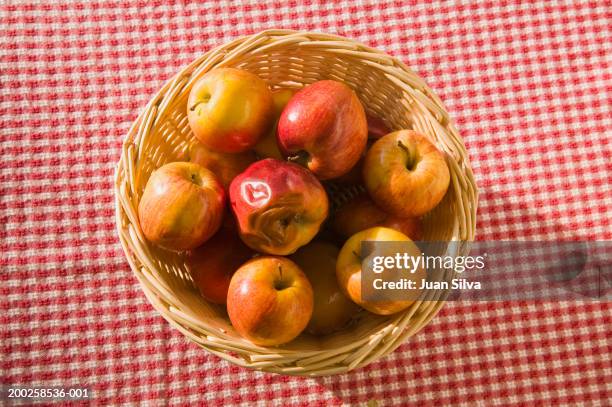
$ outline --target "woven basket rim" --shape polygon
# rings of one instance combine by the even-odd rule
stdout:
[[[172,305],[173,293],[153,276],[152,267],[136,255],[142,236],[130,204],[131,186],[134,181],[134,166],[145,138],[159,117],[171,110],[176,96],[205,71],[220,64],[232,65],[232,59],[254,50],[258,52],[288,46],[315,48],[319,47],[362,60],[392,77],[397,84],[412,89],[416,103],[422,103],[437,125],[448,133],[445,147],[452,176],[451,185],[461,191],[458,204],[460,215],[454,221],[453,236],[455,240],[470,241],[474,239],[478,193],[465,147],[441,101],[426,83],[397,58],[363,44],[334,34],[272,29],[239,38],[214,48],[197,58],[168,80],[149,101],[133,123],[124,140],[121,157],[115,171],[115,210],[117,229],[123,250],[130,266],[148,300],[164,319],[195,343],[229,362],[242,366],[281,374],[314,376],[342,373],[365,365],[393,351],[407,338],[426,326],[444,304],[444,298],[436,298],[431,301],[418,301],[406,310],[390,318],[376,334],[349,344],[331,349],[307,351],[260,347],[243,340],[235,340],[209,331],[203,332],[193,329],[194,317]]]

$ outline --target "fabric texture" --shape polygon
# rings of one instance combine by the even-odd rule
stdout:
[[[446,304],[438,316],[423,330],[389,356],[352,373],[322,378],[298,378],[250,371],[231,365],[195,346],[167,324],[147,302],[122,253],[115,230],[113,175],[124,135],[148,100],[174,73],[203,52],[232,39],[269,28],[287,28],[338,33],[395,55],[419,73],[443,99],[467,146],[480,192],[477,238],[505,240],[612,239],[612,112],[611,45],[612,7],[608,1],[491,1],[481,2],[347,1],[201,1],[192,3],[152,1],[71,1],[38,3],[3,1],[0,6],[0,385],[90,387],[94,404],[167,404],[200,403],[204,405],[253,404],[363,405],[374,400],[378,405],[523,404],[609,405],[612,389],[612,323],[610,302],[456,302]]]

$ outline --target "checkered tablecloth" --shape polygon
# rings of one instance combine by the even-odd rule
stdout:
[[[481,193],[477,232],[478,239],[612,239],[612,60],[612,6],[609,1],[477,1],[453,2],[373,1],[265,1],[170,3],[162,1],[65,1],[36,3],[5,1],[0,2],[0,385],[90,387],[95,404],[126,403],[228,405],[306,403],[310,405],[365,404],[374,399],[379,405],[576,404],[609,405],[612,394],[612,307],[606,302],[450,302],[425,329],[383,360],[349,374],[313,379],[266,374],[238,368],[198,348],[169,326],[148,304],[121,251],[114,225],[113,173],[123,138],[133,120],[163,82],[201,53],[236,37],[274,27],[331,32],[350,37],[399,57],[425,78],[444,101],[466,143]]]

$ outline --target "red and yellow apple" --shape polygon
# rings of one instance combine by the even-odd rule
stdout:
[[[281,160],[284,158],[279,149],[277,141],[277,129],[278,121],[283,110],[296,91],[295,89],[287,88],[279,88],[272,92],[274,116],[274,123],[272,127],[265,136],[261,138],[259,142],[255,145],[254,150],[257,154],[259,158],[273,158]]]
[[[337,281],[335,269],[339,251],[333,244],[320,241],[314,241],[299,249],[291,258],[306,275],[312,286],[314,297],[314,304],[312,316],[306,330],[314,335],[325,335],[342,328],[346,325],[359,309],[353,302],[342,293]]]
[[[255,155],[251,150],[240,153],[225,153],[212,150],[199,143],[196,143],[191,146],[189,155],[190,161],[198,164],[214,173],[217,177],[227,192],[231,182],[237,175],[241,173],[251,164],[256,161]]]
[[[365,186],[371,198],[385,211],[399,217],[414,217],[423,215],[435,207],[443,198],[449,186],[450,180],[450,173],[443,154],[423,135],[413,130],[401,130],[386,135],[375,142],[368,151],[364,162],[363,175]]]
[[[388,214],[381,209],[364,193],[347,202],[339,208],[334,214],[332,225],[334,231],[345,238],[348,238],[358,232],[376,226],[384,226],[402,232],[412,240],[420,240],[422,237],[422,227],[421,222],[418,217],[403,218]]]
[[[250,260],[239,268],[231,279],[227,300],[227,309],[232,325],[240,335],[257,345],[266,346],[280,345],[289,342],[299,335],[307,325],[311,317],[313,309],[313,291],[310,283],[307,278],[297,265],[287,258],[271,256],[265,256]]]
[[[280,150],[289,159],[309,169],[321,180],[336,178],[348,172],[358,161],[366,147],[367,135],[367,123],[364,109],[354,91],[340,81],[322,80],[307,86],[298,92],[290,99],[279,120],[277,134]]]
[[[153,243],[168,249],[177,251],[193,249],[204,243],[218,230],[223,218],[225,202],[225,193],[221,185],[213,173],[197,164],[184,162],[172,162],[161,167],[153,172],[146,185],[138,207],[138,214],[141,227],[146,238]]]
[[[187,114],[190,126],[197,139],[207,147],[220,152],[233,153],[241,152],[251,149],[268,131],[272,123],[273,113],[273,104],[271,91],[266,83],[256,75],[243,70],[232,68],[217,68],[208,72],[194,84],[189,96],[187,106]]]
[[[253,256],[254,252],[245,245],[239,237],[235,228],[223,225],[215,235],[203,245],[190,252],[187,257],[187,263],[195,285],[206,300],[218,304],[225,304],[230,282],[233,275],[239,267]]]
[[[419,249],[407,236],[402,233],[392,229],[383,227],[374,227],[357,233],[348,239],[340,251],[336,266],[336,273],[339,285],[345,294],[358,305],[373,313],[381,315],[387,315],[396,313],[405,309],[411,305],[414,301],[410,300],[365,301],[361,296],[362,262],[365,256],[361,251],[362,241],[375,241],[382,242],[386,241],[397,242],[406,242],[409,249],[408,254],[411,256],[420,256],[421,253]],[[406,272],[406,276],[417,282],[426,277],[426,272],[421,266],[412,274]],[[420,282],[416,284],[420,287]]]
[[[231,207],[237,221],[241,238],[252,249],[268,254],[283,255],[291,254],[314,238],[327,216],[329,204],[325,190],[315,176],[307,170],[295,164],[269,158],[254,163],[232,181],[230,188],[230,199]]]

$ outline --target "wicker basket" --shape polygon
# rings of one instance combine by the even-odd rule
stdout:
[[[256,346],[241,338],[233,329],[223,307],[207,303],[194,287],[181,254],[169,252],[149,244],[143,236],[137,217],[138,202],[151,171],[166,163],[185,159],[190,143],[194,142],[186,116],[186,102],[193,83],[213,67],[230,66],[253,71],[272,86],[298,87],[325,78],[343,81],[356,91],[367,111],[384,119],[391,129],[413,128],[425,134],[446,154],[451,174],[451,186],[442,203],[423,219],[426,240],[467,241],[473,240],[476,220],[477,191],[463,143],[440,100],[424,82],[400,61],[381,52],[347,39],[332,35],[282,30],[271,30],[237,40],[208,52],[183,69],[155,95],[135,122],[126,138],[116,173],[116,218],[120,240],[131,267],[148,299],[164,318],[191,340],[220,357],[241,366],[277,373],[299,375],[325,375],[341,373],[369,363],[394,350],[407,338],[423,328],[436,314],[444,303],[445,292],[430,294],[401,313],[384,317],[362,312],[355,323],[338,333],[319,338],[303,334],[287,345],[271,348]]]

